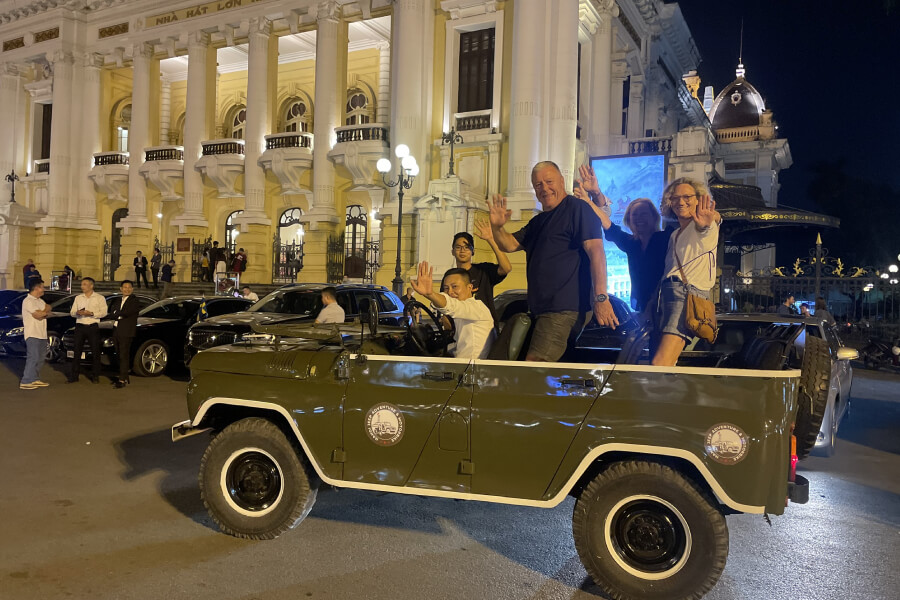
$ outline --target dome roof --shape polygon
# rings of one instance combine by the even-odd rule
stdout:
[[[756,89],[743,78],[743,70],[742,65],[738,70],[738,77],[718,94],[709,113],[709,117],[713,130],[717,130],[760,125],[760,115],[766,108],[762,97]]]

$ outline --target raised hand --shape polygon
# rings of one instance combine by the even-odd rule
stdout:
[[[494,241],[493,231],[490,222],[486,220],[480,220],[475,222],[475,235],[480,238],[490,243]]]
[[[709,195],[705,195],[699,198],[695,213],[693,219],[698,226],[703,228],[711,226],[715,222],[721,220],[719,213],[715,209],[716,203]]]
[[[576,185],[573,190],[573,195],[578,198],[586,202],[590,203],[592,202],[587,192],[583,185]]]
[[[504,226],[510,219],[512,212],[507,206],[507,199],[500,194],[494,194],[491,200],[487,200],[487,209],[489,213],[490,223],[492,228],[498,229]]]
[[[426,260],[418,265],[417,279],[414,280],[410,279],[410,285],[414,291],[424,296],[433,293],[433,269]]]
[[[581,165],[579,168],[579,173],[581,184],[581,188],[582,186],[589,195],[599,195],[601,192],[598,181],[593,168],[587,165]]]

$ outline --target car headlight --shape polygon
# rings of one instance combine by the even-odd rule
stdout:
[[[190,329],[187,334],[187,343],[189,344],[193,344],[193,333]]]
[[[20,337],[24,335],[24,327],[18,327],[11,329],[6,333],[6,337]]]
[[[107,338],[103,340],[102,345],[105,348],[109,348],[114,347],[115,343],[113,338]]]

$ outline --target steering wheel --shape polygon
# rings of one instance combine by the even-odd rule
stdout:
[[[443,315],[450,324],[450,330],[444,330],[439,316],[429,308],[420,302],[412,300],[405,305],[403,315],[407,322],[407,330],[410,337],[420,352],[427,356],[438,356],[454,340],[456,330],[454,320],[448,315]],[[416,309],[420,309],[430,317],[435,328],[431,328],[428,324],[416,322],[412,312]]]

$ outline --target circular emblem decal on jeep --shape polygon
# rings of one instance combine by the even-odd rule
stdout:
[[[388,403],[380,403],[369,409],[365,421],[366,430],[370,439],[379,446],[393,446],[401,440],[405,431],[405,424],[403,415],[396,407]]]
[[[706,453],[712,460],[725,465],[734,465],[745,458],[749,447],[749,439],[743,430],[735,425],[726,423],[715,425],[709,429],[706,435],[705,444]]]

